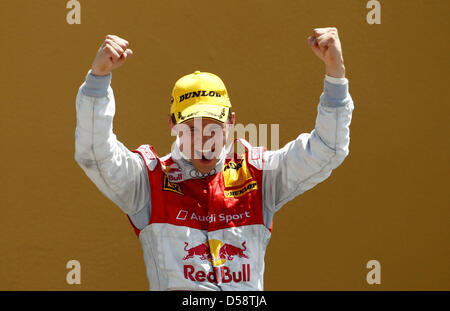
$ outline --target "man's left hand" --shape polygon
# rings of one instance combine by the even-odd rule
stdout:
[[[333,27],[327,28],[315,28],[313,31],[314,35],[309,37],[308,38],[308,42],[312,49],[315,54],[325,63],[326,69],[326,74],[332,77],[341,78],[345,77],[345,68],[342,53],[341,44],[338,35],[337,29]]]

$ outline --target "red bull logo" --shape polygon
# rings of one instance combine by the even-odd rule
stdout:
[[[197,246],[191,247],[190,249],[186,249],[189,244],[186,241],[185,244],[184,250],[188,252],[188,253],[184,258],[183,256],[183,260],[185,260],[196,257],[197,256],[202,260],[206,260],[211,261],[212,257],[210,252],[210,248],[208,244],[207,243],[203,243]]]
[[[213,271],[209,272],[208,274],[204,271],[196,271],[194,265],[184,265],[184,277],[193,281],[197,281],[201,282],[205,281],[221,283],[236,282],[246,282],[250,281],[250,264],[242,264],[240,271],[231,271],[230,267],[223,266],[227,260],[231,261],[236,258],[241,258],[250,259],[245,253],[247,249],[245,240],[240,247],[228,243],[224,243],[219,240],[213,239],[188,249],[189,244],[186,241],[184,249],[188,254],[182,258],[185,260],[196,258],[202,260],[206,260],[212,263],[213,267]]]
[[[237,256],[241,258],[245,258],[248,259],[248,256],[244,254],[244,251],[246,251],[246,245],[245,247],[246,242],[244,241],[242,244],[242,248],[237,247],[230,244],[226,243],[221,246],[219,250],[218,258],[221,259],[233,260],[234,256]]]
[[[173,164],[166,166],[163,165],[163,167],[162,165],[164,172],[171,174],[169,173],[174,173],[181,172],[181,170],[178,165],[174,163],[175,164]]]
[[[181,181],[182,179],[182,171],[180,167],[175,163],[171,164],[166,166],[162,164],[162,168],[166,175],[168,176],[170,182],[171,181]]]

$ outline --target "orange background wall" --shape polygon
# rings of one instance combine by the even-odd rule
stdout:
[[[366,21],[366,0],[281,1],[255,0],[236,1],[153,1],[81,0],[81,25],[68,25],[66,1],[0,0],[0,127],[1,143],[0,290],[147,290],[148,286],[140,244],[123,213],[114,204],[101,194],[74,161],[75,96],[106,34],[116,34],[128,40],[134,53],[126,65],[113,72],[112,84],[117,103],[114,130],[120,140],[130,149],[151,143],[161,156],[168,153],[172,140],[167,123],[170,93],[177,78],[196,70],[213,72],[221,77],[227,86],[238,123],[280,123],[280,146],[313,128],[325,72],[325,67],[306,44],[313,28],[333,26],[339,30],[350,89],[355,105],[351,130],[350,155],[329,179],[289,203],[275,216],[273,235],[266,254],[265,290],[450,290],[449,165],[449,109],[448,99],[449,67],[448,14],[450,1],[410,0],[381,1],[381,25],[369,25]],[[66,284],[66,264],[71,258],[81,262],[82,285]],[[371,258],[381,262],[381,285],[368,285],[366,264]]]

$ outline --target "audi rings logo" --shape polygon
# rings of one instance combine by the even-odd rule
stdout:
[[[195,178],[201,178],[216,174],[217,172],[215,167],[213,170],[208,173],[202,173],[198,171],[194,168],[195,169],[191,169],[189,173],[190,177]]]

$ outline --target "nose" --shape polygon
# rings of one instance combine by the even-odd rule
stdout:
[[[211,149],[211,151],[214,151],[215,149],[215,141],[213,137],[214,136],[203,136],[196,139],[195,137],[193,141],[194,149],[197,150]],[[206,150],[204,151],[208,151],[210,150]]]

